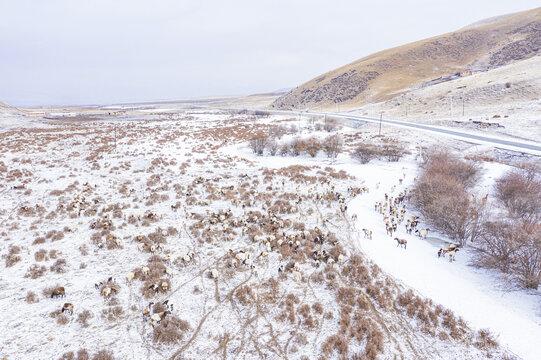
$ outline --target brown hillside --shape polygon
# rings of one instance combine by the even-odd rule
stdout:
[[[343,108],[351,108],[388,99],[403,89],[419,86],[428,81],[458,73],[463,73],[468,70],[482,71],[508,64],[518,60],[525,59],[541,53],[541,7],[532,10],[479,22],[461,30],[382,51],[366,57],[317,77],[289,92],[276,100],[271,106],[276,109],[316,107],[332,107],[339,102]]]

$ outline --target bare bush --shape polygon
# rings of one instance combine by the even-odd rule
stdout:
[[[541,177],[535,168],[530,167],[523,169],[517,169],[506,174],[497,180],[495,186],[496,197],[506,208],[512,217],[521,219],[526,222],[535,223],[541,222]]]
[[[85,349],[79,349],[77,353],[77,360],[89,360],[90,358],[88,351]]]
[[[185,321],[178,318],[174,316],[170,316],[161,321],[159,325],[155,326],[153,332],[153,341],[159,343],[175,344],[179,342],[183,339],[184,333],[190,329],[189,324]]]
[[[412,195],[413,202],[431,224],[447,234],[453,241],[457,241],[463,245],[467,240],[474,241],[481,233],[482,228],[481,223],[485,209],[485,202],[481,199],[477,199],[469,194],[468,189],[474,183],[478,171],[475,165],[467,163],[447,153],[438,151],[430,153],[419,180],[415,184]]]
[[[277,142],[273,139],[269,139],[269,140],[266,145],[266,147],[268,151],[271,156],[275,156],[279,149],[279,146]]]
[[[335,134],[324,139],[323,144],[324,150],[328,157],[333,161],[335,160],[338,155],[342,150],[343,146],[343,139],[341,135],[337,134]]]
[[[44,266],[42,266],[35,264],[28,269],[28,270],[24,277],[27,278],[36,279],[44,275],[47,270],[48,269]]]
[[[67,263],[65,259],[59,259],[50,267],[50,271],[58,273],[62,273],[66,272],[66,271],[65,267]]]
[[[103,349],[99,351],[92,357],[92,360],[114,360],[114,357],[111,351]]]
[[[269,140],[268,136],[263,134],[258,134],[251,138],[249,142],[249,145],[253,152],[258,155],[262,155]]]
[[[78,315],[77,321],[80,323],[81,323],[82,327],[87,327],[89,326],[88,321],[89,319],[93,318],[94,315],[89,310],[85,310],[81,312]]]
[[[21,260],[20,256],[17,255],[20,253],[20,247],[11,245],[9,249],[8,255],[4,255],[5,259],[5,265],[6,267],[10,267],[12,266]]]
[[[28,303],[35,303],[40,301],[37,298],[37,294],[31,291],[28,291],[26,296],[25,301]]]
[[[374,145],[368,144],[364,144],[359,146],[358,146],[354,149],[352,154],[351,156],[356,160],[363,164],[365,164],[369,162],[374,159],[378,159],[378,154],[377,147]]]

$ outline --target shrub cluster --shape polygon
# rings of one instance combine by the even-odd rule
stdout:
[[[485,207],[485,201],[472,196],[469,191],[475,182],[479,171],[475,164],[461,160],[455,156],[443,151],[434,150],[428,152],[421,174],[414,187],[411,198],[414,204],[421,212],[431,225],[446,233],[452,240],[464,245],[467,240],[474,241],[481,234],[481,223]]]

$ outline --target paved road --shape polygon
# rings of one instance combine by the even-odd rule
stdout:
[[[452,136],[469,142],[483,144],[493,145],[494,147],[523,152],[541,156],[541,143],[515,141],[479,135],[460,131],[452,130],[448,128],[426,125],[396,120],[382,119],[380,123],[395,126],[418,129],[424,131]],[[323,115],[346,119],[351,121],[379,123],[381,119],[340,113],[304,111],[303,112],[295,111],[270,111],[291,114],[302,114]]]

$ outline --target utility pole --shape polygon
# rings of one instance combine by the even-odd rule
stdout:
[[[379,130],[379,134],[381,137],[381,133],[382,119],[382,113],[380,113],[380,117]]]

